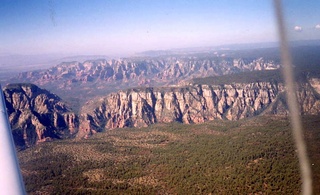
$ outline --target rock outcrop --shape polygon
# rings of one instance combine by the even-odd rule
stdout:
[[[4,93],[8,115],[11,125],[15,142],[18,147],[23,148],[31,146],[44,141],[69,137],[77,133],[79,121],[77,115],[71,111],[71,109],[57,96],[32,84],[10,84],[4,88]]]
[[[133,86],[152,84],[153,85],[169,83],[174,83],[183,79],[188,79],[196,77],[215,76],[246,71],[276,69],[280,66],[272,60],[264,60],[263,58],[253,59],[237,59],[224,57],[208,56],[200,58],[196,56],[182,57],[170,57],[144,58],[130,58],[118,60],[104,60],[86,61],[82,63],[78,62],[66,62],[45,70],[20,73],[16,79],[20,82],[28,82],[47,87],[52,84],[62,89],[69,89],[74,84],[102,83],[107,84],[114,83]]]
[[[181,87],[153,88],[132,89],[111,94],[104,98],[94,101],[88,102],[82,109],[82,113],[80,117],[81,123],[79,128],[80,136],[86,135],[107,129],[129,127],[138,127],[147,126],[154,123],[164,123],[176,121],[183,123],[200,123],[209,120],[221,119],[232,120],[236,120],[261,114],[288,115],[288,110],[285,98],[285,88],[282,83],[272,82],[254,82],[252,83],[237,83],[221,85],[210,85],[200,84]],[[320,100],[312,87],[309,83],[299,84],[297,95],[300,104],[301,114],[320,114]]]

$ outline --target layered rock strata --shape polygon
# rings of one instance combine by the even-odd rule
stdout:
[[[89,102],[82,108],[81,121],[79,129],[81,136],[106,129],[129,127],[138,127],[147,126],[154,123],[166,123],[175,121],[183,123],[200,123],[209,120],[221,119],[232,120],[236,120],[261,114],[286,115],[289,113],[285,99],[285,88],[282,83],[272,82],[257,82],[255,83],[236,83],[228,85],[192,85],[184,87],[152,88],[132,89],[111,94],[104,98],[94,101]],[[320,100],[314,88],[308,83],[298,85],[297,95],[300,106],[301,114],[319,114],[320,110]]]
[[[74,83],[87,83],[94,82],[121,83],[134,82],[137,84],[143,84],[154,83],[152,81],[165,83],[183,79],[188,79],[195,77],[214,76],[247,71],[276,69],[280,67],[280,65],[271,60],[264,60],[263,58],[253,59],[238,59],[209,56],[200,58],[195,56],[189,57],[162,57],[146,59],[132,58],[117,60],[104,60],[86,61],[82,63],[78,62],[70,62],[62,63],[46,70],[27,72],[21,73],[16,79],[22,82],[31,82],[40,85],[44,85],[52,83],[56,86],[58,82],[60,88],[67,88]]]
[[[28,147],[41,142],[53,139],[57,139],[69,137],[77,133],[79,121],[77,115],[57,96],[32,84],[12,84],[4,87],[4,93],[8,115],[12,129],[15,142],[18,147]]]

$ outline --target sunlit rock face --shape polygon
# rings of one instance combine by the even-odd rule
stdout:
[[[79,131],[85,134],[92,133],[106,129],[129,127],[140,127],[147,126],[154,123],[166,123],[175,121],[183,123],[201,123],[205,121],[219,119],[232,120],[236,120],[261,114],[284,115],[288,115],[288,110],[285,98],[285,88],[282,83],[272,82],[257,82],[253,83],[237,83],[226,85],[191,85],[184,87],[151,88],[135,89],[113,93],[96,101],[92,101],[83,107],[80,121],[86,121],[80,125]],[[301,114],[319,114],[320,108],[320,102],[315,93],[312,86],[307,84],[299,84],[297,93]]]
[[[22,148],[31,146],[40,142],[72,136],[72,135],[77,133],[78,129],[78,118],[64,102],[57,96],[32,84],[12,84],[4,87],[4,93],[7,109],[9,119],[12,129],[15,142],[17,146]]]
[[[72,89],[73,84],[82,84],[85,86],[91,83],[101,83],[129,85],[153,85],[171,83],[176,83],[179,81],[189,79],[196,77],[215,76],[248,71],[277,69],[281,65],[271,60],[266,60],[262,58],[252,59],[239,59],[211,56],[199,57],[197,55],[186,57],[175,57],[139,58],[130,58],[115,60],[102,60],[86,61],[82,63],[78,62],[65,62],[45,70],[26,72],[20,73],[18,77],[14,79],[20,82],[29,82],[34,83],[40,86],[50,87],[52,85],[63,90]]]
[[[30,84],[16,84],[7,86],[4,90],[8,113],[16,143],[22,147],[28,147],[43,141],[74,136],[85,137],[94,133],[109,129],[129,127],[145,127],[155,123],[162,123],[179,122],[188,124],[193,123],[200,123],[211,120],[236,120],[259,115],[276,115],[283,116],[289,113],[285,95],[286,90],[282,82],[271,80],[269,81],[245,82],[232,82],[228,84],[202,84],[190,83],[183,85],[177,85],[169,87],[155,87],[135,88],[127,90],[121,90],[103,97],[92,99],[82,106],[79,117],[57,96]],[[319,79],[313,78],[296,83],[297,89],[297,96],[300,108],[301,114],[305,115],[310,114],[317,115],[320,111]]]
[[[308,82],[310,83],[307,83],[299,84],[299,89],[297,92],[297,97],[299,102],[300,108],[302,114],[312,114],[314,115],[319,113],[320,111],[319,91],[320,87],[320,82],[316,83]],[[319,78],[318,81],[320,81]]]

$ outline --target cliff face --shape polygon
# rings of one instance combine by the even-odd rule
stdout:
[[[279,68],[279,64],[277,64],[271,60],[267,61],[262,58],[254,59],[238,59],[218,57],[211,56],[199,58],[195,55],[190,57],[162,57],[141,59],[131,58],[119,60],[104,60],[86,61],[82,63],[74,62],[63,63],[46,70],[27,72],[21,73],[16,79],[20,82],[30,82],[42,85],[53,84],[63,89],[69,89],[72,84],[76,83],[80,84],[89,83],[121,83],[130,84],[135,83],[135,85],[147,84],[168,83],[183,79],[189,79],[194,77],[215,76],[246,71],[274,69]]]
[[[86,105],[82,110],[81,119],[86,122],[80,125],[80,132],[99,131],[104,128],[130,127],[145,126],[158,122],[168,122],[177,121],[185,123],[199,123],[207,120],[222,119],[234,120],[259,114],[275,100],[277,96],[284,88],[276,84],[268,83],[251,83],[247,84],[223,85],[219,86],[199,85],[180,88],[148,88],[139,90],[135,89],[111,94],[104,99],[100,99],[99,103],[91,102],[98,106],[92,111],[92,105]],[[91,107],[91,110],[87,107]]]
[[[191,84],[184,86],[175,87],[147,88],[137,88],[110,94],[103,98],[90,100],[82,107],[80,117],[73,113],[69,107],[57,96],[39,88],[31,84],[20,84],[8,85],[4,90],[8,113],[14,136],[17,145],[21,147],[28,147],[40,142],[57,138],[64,138],[72,136],[76,134],[81,137],[107,129],[129,127],[138,127],[147,126],[156,123],[166,123],[175,121],[183,123],[201,123],[208,120],[222,119],[227,120],[236,120],[261,114],[284,115],[288,114],[287,105],[285,99],[285,88],[282,83],[271,80],[258,82],[223,84],[219,85],[215,84]],[[301,114],[320,114],[320,78],[312,78],[304,82],[297,83],[297,95],[300,107]]]
[[[169,56],[127,58],[115,60],[89,60],[82,63],[78,62],[65,62],[45,70],[32,71],[21,73],[15,78],[7,81],[12,82],[33,83],[60,95],[64,99],[75,99],[81,104],[99,95],[103,95],[125,89],[143,86],[147,87],[151,86],[156,87],[181,84],[193,78],[200,77],[217,76],[257,70],[263,70],[276,69],[280,67],[279,63],[275,60],[260,58],[244,58],[226,57],[218,56],[211,53],[207,54],[200,54]],[[82,96],[75,96],[72,94],[82,94]]]
[[[57,96],[32,84],[13,84],[5,87],[4,92],[8,115],[11,125],[15,142],[18,147],[28,147],[43,141],[59,138],[63,138],[71,136],[77,132],[78,124],[78,118],[64,102]]]
[[[313,114],[311,115],[319,114],[320,112],[320,97],[319,92],[320,84],[320,80],[318,77],[317,79],[313,78],[314,79],[310,79],[308,83],[305,83],[299,84],[299,87],[297,93],[297,97],[299,102],[301,113],[302,114]],[[314,81],[316,80],[319,82],[313,84],[312,81]]]
[[[257,82],[255,83],[241,83],[226,85],[192,85],[184,87],[156,88],[134,89],[111,94],[96,101],[89,102],[82,108],[81,121],[79,129],[81,136],[106,129],[129,127],[136,127],[147,126],[154,123],[164,123],[176,121],[184,123],[200,123],[209,120],[219,119],[236,120],[261,114],[287,115],[288,111],[284,93],[285,89],[282,83],[270,82]],[[319,114],[320,110],[320,101],[310,84],[300,84],[297,93],[299,103],[302,114]]]

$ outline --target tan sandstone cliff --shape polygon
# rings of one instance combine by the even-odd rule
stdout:
[[[154,88],[132,89],[111,94],[98,100],[89,102],[82,108],[81,121],[79,129],[79,135],[81,136],[107,129],[127,127],[136,127],[147,126],[154,123],[164,123],[176,121],[184,123],[200,123],[209,120],[219,119],[236,120],[261,114],[287,115],[288,111],[285,99],[285,88],[282,83],[272,82],[255,82],[251,83],[236,83],[225,85],[192,85],[181,87]],[[320,100],[313,86],[308,83],[297,84],[298,89],[297,94],[302,114],[319,114],[320,110]]]

